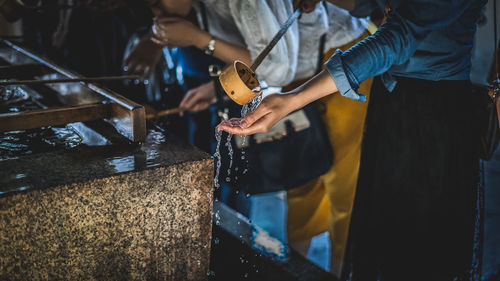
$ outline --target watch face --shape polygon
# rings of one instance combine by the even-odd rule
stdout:
[[[208,44],[203,50],[205,54],[209,55],[213,55],[215,48],[215,39],[211,39]]]

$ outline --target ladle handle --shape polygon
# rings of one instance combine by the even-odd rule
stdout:
[[[119,80],[134,79],[138,79],[141,77],[137,75],[125,75],[123,76],[115,76],[93,77],[71,78],[54,79],[40,80],[14,80],[0,81],[0,86],[15,85],[23,85],[44,84],[62,83],[83,82],[89,82],[110,81]]]
[[[261,52],[255,60],[250,68],[254,72],[273,48],[276,44],[286,32],[288,29],[294,22],[299,16],[301,12],[301,8],[298,8],[287,20],[263,51]]]
[[[186,110],[184,108],[176,107],[177,108],[173,108],[159,111],[154,113],[148,114],[147,115],[146,119],[152,119],[162,117],[167,115],[176,114]]]

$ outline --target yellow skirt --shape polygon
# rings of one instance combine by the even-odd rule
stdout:
[[[331,253],[332,263],[341,266],[345,251],[357,182],[361,151],[361,145],[368,102],[359,102],[342,96],[337,93],[321,99],[326,109],[324,120],[334,152],[333,165],[327,173],[319,178],[300,187],[290,190],[287,195],[288,207],[288,217],[287,221],[288,239],[290,243],[308,240],[317,235],[329,231],[331,242]],[[368,99],[372,82],[371,78],[361,83],[359,92],[367,95]],[[370,34],[368,31],[357,40],[340,47],[341,50],[346,50]],[[336,51],[332,49],[327,52],[324,58],[328,58]]]

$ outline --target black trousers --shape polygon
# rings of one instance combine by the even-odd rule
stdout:
[[[476,99],[473,95],[469,81],[431,81],[398,77],[398,84],[393,92],[389,93],[377,77],[372,88],[362,149],[359,178],[351,224],[344,274],[344,279],[368,281],[375,280],[422,281],[469,280],[474,250],[474,230],[476,218],[476,203],[478,183],[479,146]]]

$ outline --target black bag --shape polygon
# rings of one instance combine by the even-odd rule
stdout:
[[[279,122],[268,132],[245,137],[233,135],[233,159],[223,159],[220,174],[221,181],[225,181],[233,188],[251,195],[292,189],[315,179],[329,171],[333,161],[333,151],[323,121],[321,112],[323,107],[321,102],[314,102],[292,113]],[[323,35],[320,42],[320,53],[318,65],[318,70],[321,70],[325,37]],[[232,101],[231,111],[224,115],[235,116],[242,107],[236,107]],[[227,140],[224,134],[221,145],[221,156],[229,152],[224,144]],[[219,84],[216,88],[224,93]]]
[[[235,151],[235,159],[240,159],[244,169],[235,171],[233,175],[233,185],[239,190],[248,194],[254,194],[288,190],[302,185],[321,176],[329,170],[333,161],[333,153],[317,102],[308,105],[302,109],[291,114],[274,126],[277,130],[272,129],[267,133],[246,137],[247,147]],[[235,135],[236,144],[240,138]]]

